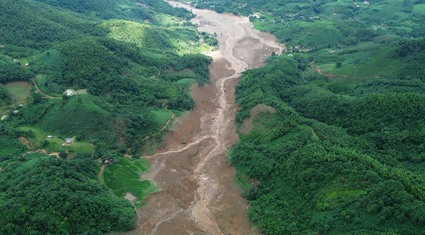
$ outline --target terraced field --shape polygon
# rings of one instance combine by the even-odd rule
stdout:
[[[149,165],[148,161],[142,159],[134,160],[126,158],[120,158],[118,159],[114,159],[114,162],[106,166],[105,165],[103,176],[104,182],[108,188],[110,188],[114,194],[120,197],[125,195],[126,193],[130,193],[136,198],[134,203],[138,206],[140,206],[141,200],[149,194],[155,191],[156,189],[155,185],[151,182],[147,180],[141,180],[139,175],[148,169]]]

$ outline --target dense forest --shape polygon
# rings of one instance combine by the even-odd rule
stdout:
[[[274,108],[276,113],[262,113],[255,118],[253,130],[247,134],[241,134],[241,141],[231,150],[230,161],[244,175],[258,181],[243,194],[251,202],[249,217],[265,234],[312,233],[323,233],[338,234],[352,232],[369,234],[389,231],[396,234],[420,234],[425,222],[423,215],[425,194],[424,184],[423,125],[424,120],[423,93],[398,91],[397,87],[359,94],[339,94],[331,91],[331,82],[325,78],[315,78],[307,82],[303,81],[303,73],[292,58],[270,58],[268,65],[262,68],[245,72],[237,91],[238,95],[237,100],[241,107],[237,118],[242,122],[249,114],[249,110],[259,104],[265,104]],[[359,82],[358,86],[370,85]]]
[[[116,230],[127,230],[134,227],[135,220],[133,208],[128,201],[115,197],[111,197],[107,191],[101,187],[96,179],[98,167],[94,161],[78,156],[71,160],[64,160],[38,154],[29,154],[16,161],[10,162],[0,175],[0,195],[1,201],[0,234],[80,234],[87,233],[94,234]]]
[[[236,92],[239,108],[237,119],[240,128],[240,142],[233,147],[229,155],[229,162],[238,169],[237,180],[243,187],[243,195],[250,203],[248,216],[255,227],[264,234],[423,234],[425,225],[425,65],[425,2],[421,0],[334,1],[330,0],[248,0],[197,0],[190,2],[197,7],[249,16],[255,28],[275,34],[279,41],[288,45],[286,54],[269,56],[266,66],[244,72]],[[140,206],[144,196],[156,190],[152,183],[140,180],[140,174],[150,166],[142,159],[130,159],[158,144],[170,120],[192,108],[194,104],[188,89],[191,84],[209,82],[208,66],[212,60],[199,52],[217,45],[215,36],[197,32],[189,21],[194,15],[186,10],[173,8],[162,0],[1,0],[0,8],[0,234],[100,234],[115,231],[127,231],[134,228],[137,215],[133,207]],[[246,122],[252,108],[262,109],[248,128]],[[135,205],[122,198],[126,192],[137,197]]]
[[[174,8],[164,1],[148,0],[104,0],[100,1],[48,0],[26,0],[14,1],[6,0],[0,2],[0,169],[0,234],[97,234],[115,231],[127,231],[134,228],[137,216],[133,206],[139,206],[147,192],[155,191],[153,184],[141,181],[139,175],[149,167],[147,163],[123,157],[139,156],[141,152],[148,151],[160,142],[163,132],[172,118],[192,109],[194,103],[189,92],[190,85],[194,83],[205,84],[209,78],[208,69],[211,59],[199,53],[203,50],[211,50],[216,43],[211,35],[201,34],[187,21],[194,16],[188,10]],[[131,193],[137,197],[137,205],[133,205],[122,197],[126,193]],[[120,172],[123,167],[129,167],[125,173]],[[107,174],[102,174],[103,168]]]
[[[238,169],[237,179],[244,190],[243,195],[250,203],[248,215],[253,225],[264,234],[423,234],[425,225],[425,160],[424,149],[425,97],[424,82],[425,46],[423,21],[425,17],[424,2],[411,0],[399,1],[390,0],[368,1],[294,1],[290,0],[210,1],[198,0],[191,3],[197,7],[249,16],[255,28],[275,34],[279,40],[287,45],[287,51],[285,55],[268,57],[266,66],[244,72],[238,87],[236,100],[240,107],[236,118],[240,128],[240,142],[233,147],[229,155],[229,162]],[[250,124],[247,119],[253,108],[260,111]]]

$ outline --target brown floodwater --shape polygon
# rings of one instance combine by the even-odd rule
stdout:
[[[225,159],[230,147],[238,141],[235,119],[237,108],[235,101],[235,90],[241,73],[247,69],[262,66],[265,58],[273,52],[280,54],[284,49],[284,45],[278,44],[272,35],[253,30],[252,25],[247,17],[241,17],[229,14],[221,14],[208,10],[193,9],[188,6],[175,2],[168,2],[174,6],[186,7],[194,12],[197,16],[191,21],[198,25],[198,30],[216,35],[220,45],[217,50],[209,54],[213,59],[210,69],[211,82],[202,86],[194,85],[191,89],[195,104],[193,111],[176,121],[172,131],[167,132],[162,148],[155,154],[150,156],[143,156],[151,161],[151,167],[148,173],[142,175],[142,179],[151,179],[160,189],[146,198],[146,205],[138,209],[139,216],[138,227],[129,234],[257,234],[247,219],[247,203],[241,196],[241,191],[235,183],[235,171]]]

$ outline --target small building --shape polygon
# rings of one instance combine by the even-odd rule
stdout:
[[[260,19],[260,15],[256,13],[249,15],[250,18],[253,18]]]
[[[64,92],[66,96],[72,96],[77,94],[78,93],[74,90],[72,89],[68,89]]]
[[[73,138],[65,138],[65,144],[69,144],[73,143],[74,139],[73,141]]]
[[[53,136],[52,135],[48,135],[47,138],[53,138]]]
[[[104,164],[107,165],[107,164],[111,164],[115,161],[114,160],[113,158],[109,158],[109,159],[104,160]]]

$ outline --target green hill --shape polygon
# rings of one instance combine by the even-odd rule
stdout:
[[[192,2],[196,7],[213,9],[219,12],[229,12],[249,16],[255,28],[275,34],[279,40],[287,45],[287,54],[269,57],[266,67],[245,71],[237,88],[236,100],[240,107],[236,118],[240,126],[240,142],[233,147],[229,156],[230,161],[238,170],[238,179],[244,187],[243,195],[250,203],[248,215],[255,227],[265,234],[422,234],[425,223],[425,192],[423,175],[425,171],[424,138],[424,64],[424,21],[423,1],[400,1],[390,0],[368,1],[305,1],[285,0],[215,1],[200,0]],[[269,107],[248,120],[252,108],[258,110],[265,105]]]
[[[271,32],[277,36],[279,40],[286,43],[290,48],[297,46],[311,50],[316,50],[328,47],[333,48],[339,48],[343,46],[349,46],[363,41],[382,40],[383,36],[387,38],[418,37],[425,37],[423,23],[425,15],[421,1],[406,0],[402,1],[392,0],[370,1],[355,1],[347,0],[333,1],[329,0],[311,1],[282,0],[272,1],[253,0],[247,1],[230,1],[218,0],[213,2],[206,0],[194,1],[195,6],[202,8],[210,8],[222,12],[231,12],[248,16],[258,29]]]
[[[136,160],[124,159],[124,155],[139,156],[142,151],[147,151],[161,140],[163,127],[171,118],[191,109],[194,104],[188,89],[194,80],[202,84],[209,81],[208,66],[212,59],[197,53],[212,48],[201,40],[205,35],[198,34],[194,25],[184,23],[194,15],[185,9],[175,9],[164,1],[140,0],[65,1],[47,0],[27,0],[11,1],[0,1],[0,99],[0,145],[0,234],[97,234],[115,231],[127,231],[134,228],[137,215],[132,205],[122,198],[128,189],[137,197],[137,206],[141,205],[145,196],[156,189],[150,181],[140,181],[140,174],[150,166],[145,162],[135,171],[122,177],[121,165],[138,166],[143,163]],[[113,164],[103,164],[107,160]],[[139,185],[135,191],[134,185]]]
[[[62,160],[40,154],[32,154],[26,156],[19,161],[12,162],[0,173],[0,207],[1,211],[0,224],[0,234],[17,234],[48,233],[53,234],[70,233],[77,234],[88,233],[97,234],[107,232],[112,230],[125,231],[134,227],[135,220],[133,208],[129,202],[123,199],[110,196],[108,191],[102,188],[96,180],[98,167],[92,160],[84,159]]]
[[[243,175],[256,180],[255,184],[245,191],[244,196],[251,202],[248,215],[252,222],[262,231],[267,234],[348,234],[352,233],[369,234],[380,234],[390,232],[396,234],[420,234],[425,221],[421,211],[425,210],[425,193],[423,173],[425,168],[423,150],[424,134],[424,92],[418,88],[425,84],[417,79],[418,89],[403,90],[401,85],[410,86],[405,80],[383,79],[372,82],[365,80],[349,84],[343,82],[338,85],[348,87],[337,93],[333,93],[338,83],[322,78],[305,77],[308,81],[303,83],[303,71],[296,68],[296,62],[290,59],[279,57],[270,59],[265,67],[246,72],[243,77],[237,90],[237,101],[241,107],[237,115],[240,123],[248,116],[250,109],[259,104],[267,105],[276,109],[275,113],[259,113],[251,124],[255,127],[247,134],[241,134],[241,141],[231,150],[230,161]],[[374,84],[375,88],[363,89]],[[359,88],[363,92],[355,92]]]
[[[0,18],[0,25],[2,32],[0,35],[0,41],[8,50],[8,45],[21,46],[22,49],[27,48],[33,48],[37,49],[46,48],[53,45],[58,42],[73,39],[87,35],[101,35],[105,33],[102,29],[96,26],[96,22],[90,20],[86,17],[72,12],[51,7],[45,4],[41,4],[34,1],[29,1],[25,0],[16,2],[16,1],[5,0],[0,3],[2,11]]]

